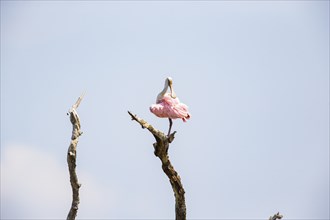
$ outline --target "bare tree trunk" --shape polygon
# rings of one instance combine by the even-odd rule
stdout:
[[[139,118],[135,115],[128,111],[133,120],[137,121],[141,125],[143,129],[146,128],[152,133],[156,140],[156,143],[153,144],[154,148],[154,153],[161,161],[162,165],[162,169],[169,179],[175,196],[175,206],[176,220],[186,220],[186,209],[184,193],[185,193],[181,180],[180,176],[178,174],[174,169],[169,159],[168,153],[169,145],[174,139],[175,132],[167,136],[162,132],[154,128],[148,123],[144,120]]]
[[[73,196],[72,197],[72,204],[69,212],[67,218],[67,220],[74,220],[76,217],[78,209],[79,201],[79,189],[81,185],[81,184],[78,183],[78,178],[76,172],[76,151],[79,137],[82,133],[80,130],[80,122],[79,117],[76,111],[84,95],[81,95],[76,102],[69,111],[70,119],[71,122],[73,127],[70,145],[68,149],[67,157],[67,161],[69,170],[70,177],[70,181],[72,189]]]

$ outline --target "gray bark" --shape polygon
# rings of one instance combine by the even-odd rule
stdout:
[[[68,149],[67,156],[67,161],[69,170],[71,187],[72,187],[72,202],[70,210],[67,217],[67,220],[74,220],[76,217],[78,209],[79,202],[79,189],[81,185],[80,183],[79,185],[78,178],[76,172],[76,164],[77,146],[79,138],[79,137],[82,133],[80,130],[80,122],[79,117],[76,111],[84,95],[81,95],[76,102],[69,111],[70,119],[71,122],[73,127],[70,145]]]
[[[156,140],[156,143],[153,144],[154,148],[154,152],[155,156],[161,160],[162,165],[162,169],[169,179],[174,193],[175,199],[175,210],[176,220],[186,220],[186,212],[185,195],[184,197],[185,192],[179,174],[176,172],[169,159],[168,152],[169,147],[170,143],[174,140],[174,136],[176,132],[171,133],[169,136],[166,135],[162,132],[156,129],[144,120],[140,118],[128,111],[133,120],[137,121],[141,125],[143,129],[146,128],[152,133]]]

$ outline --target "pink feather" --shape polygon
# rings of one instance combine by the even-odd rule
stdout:
[[[172,98],[170,94],[166,93],[160,100],[158,100],[156,104],[151,105],[150,110],[150,111],[158,117],[163,118],[169,118],[174,119],[181,118],[185,123],[190,117],[190,115],[188,111],[188,106],[183,103],[180,103],[179,99],[177,98]]]

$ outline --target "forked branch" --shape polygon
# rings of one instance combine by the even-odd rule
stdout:
[[[178,174],[174,169],[169,159],[168,153],[169,145],[174,139],[175,131],[168,136],[162,132],[156,129],[146,121],[140,118],[128,111],[129,115],[136,121],[141,125],[143,129],[146,128],[152,133],[156,140],[156,143],[153,144],[154,148],[154,154],[161,160],[162,164],[162,169],[169,179],[175,196],[175,206],[176,220],[186,220],[186,209],[184,193],[185,193],[181,180],[180,176]]]
[[[70,145],[68,149],[67,156],[67,161],[69,170],[71,187],[72,187],[72,202],[70,210],[67,217],[67,220],[74,220],[76,217],[78,209],[79,201],[79,189],[81,185],[81,184],[78,183],[78,178],[76,172],[76,151],[79,137],[82,133],[80,130],[80,122],[79,117],[76,110],[79,106],[84,94],[82,94],[78,99],[76,102],[69,111],[70,119],[71,122],[73,127]]]

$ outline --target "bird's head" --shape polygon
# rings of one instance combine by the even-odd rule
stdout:
[[[170,89],[171,93],[171,97],[175,99],[176,97],[176,95],[173,89],[173,81],[171,77],[167,77],[166,82],[168,86]]]

